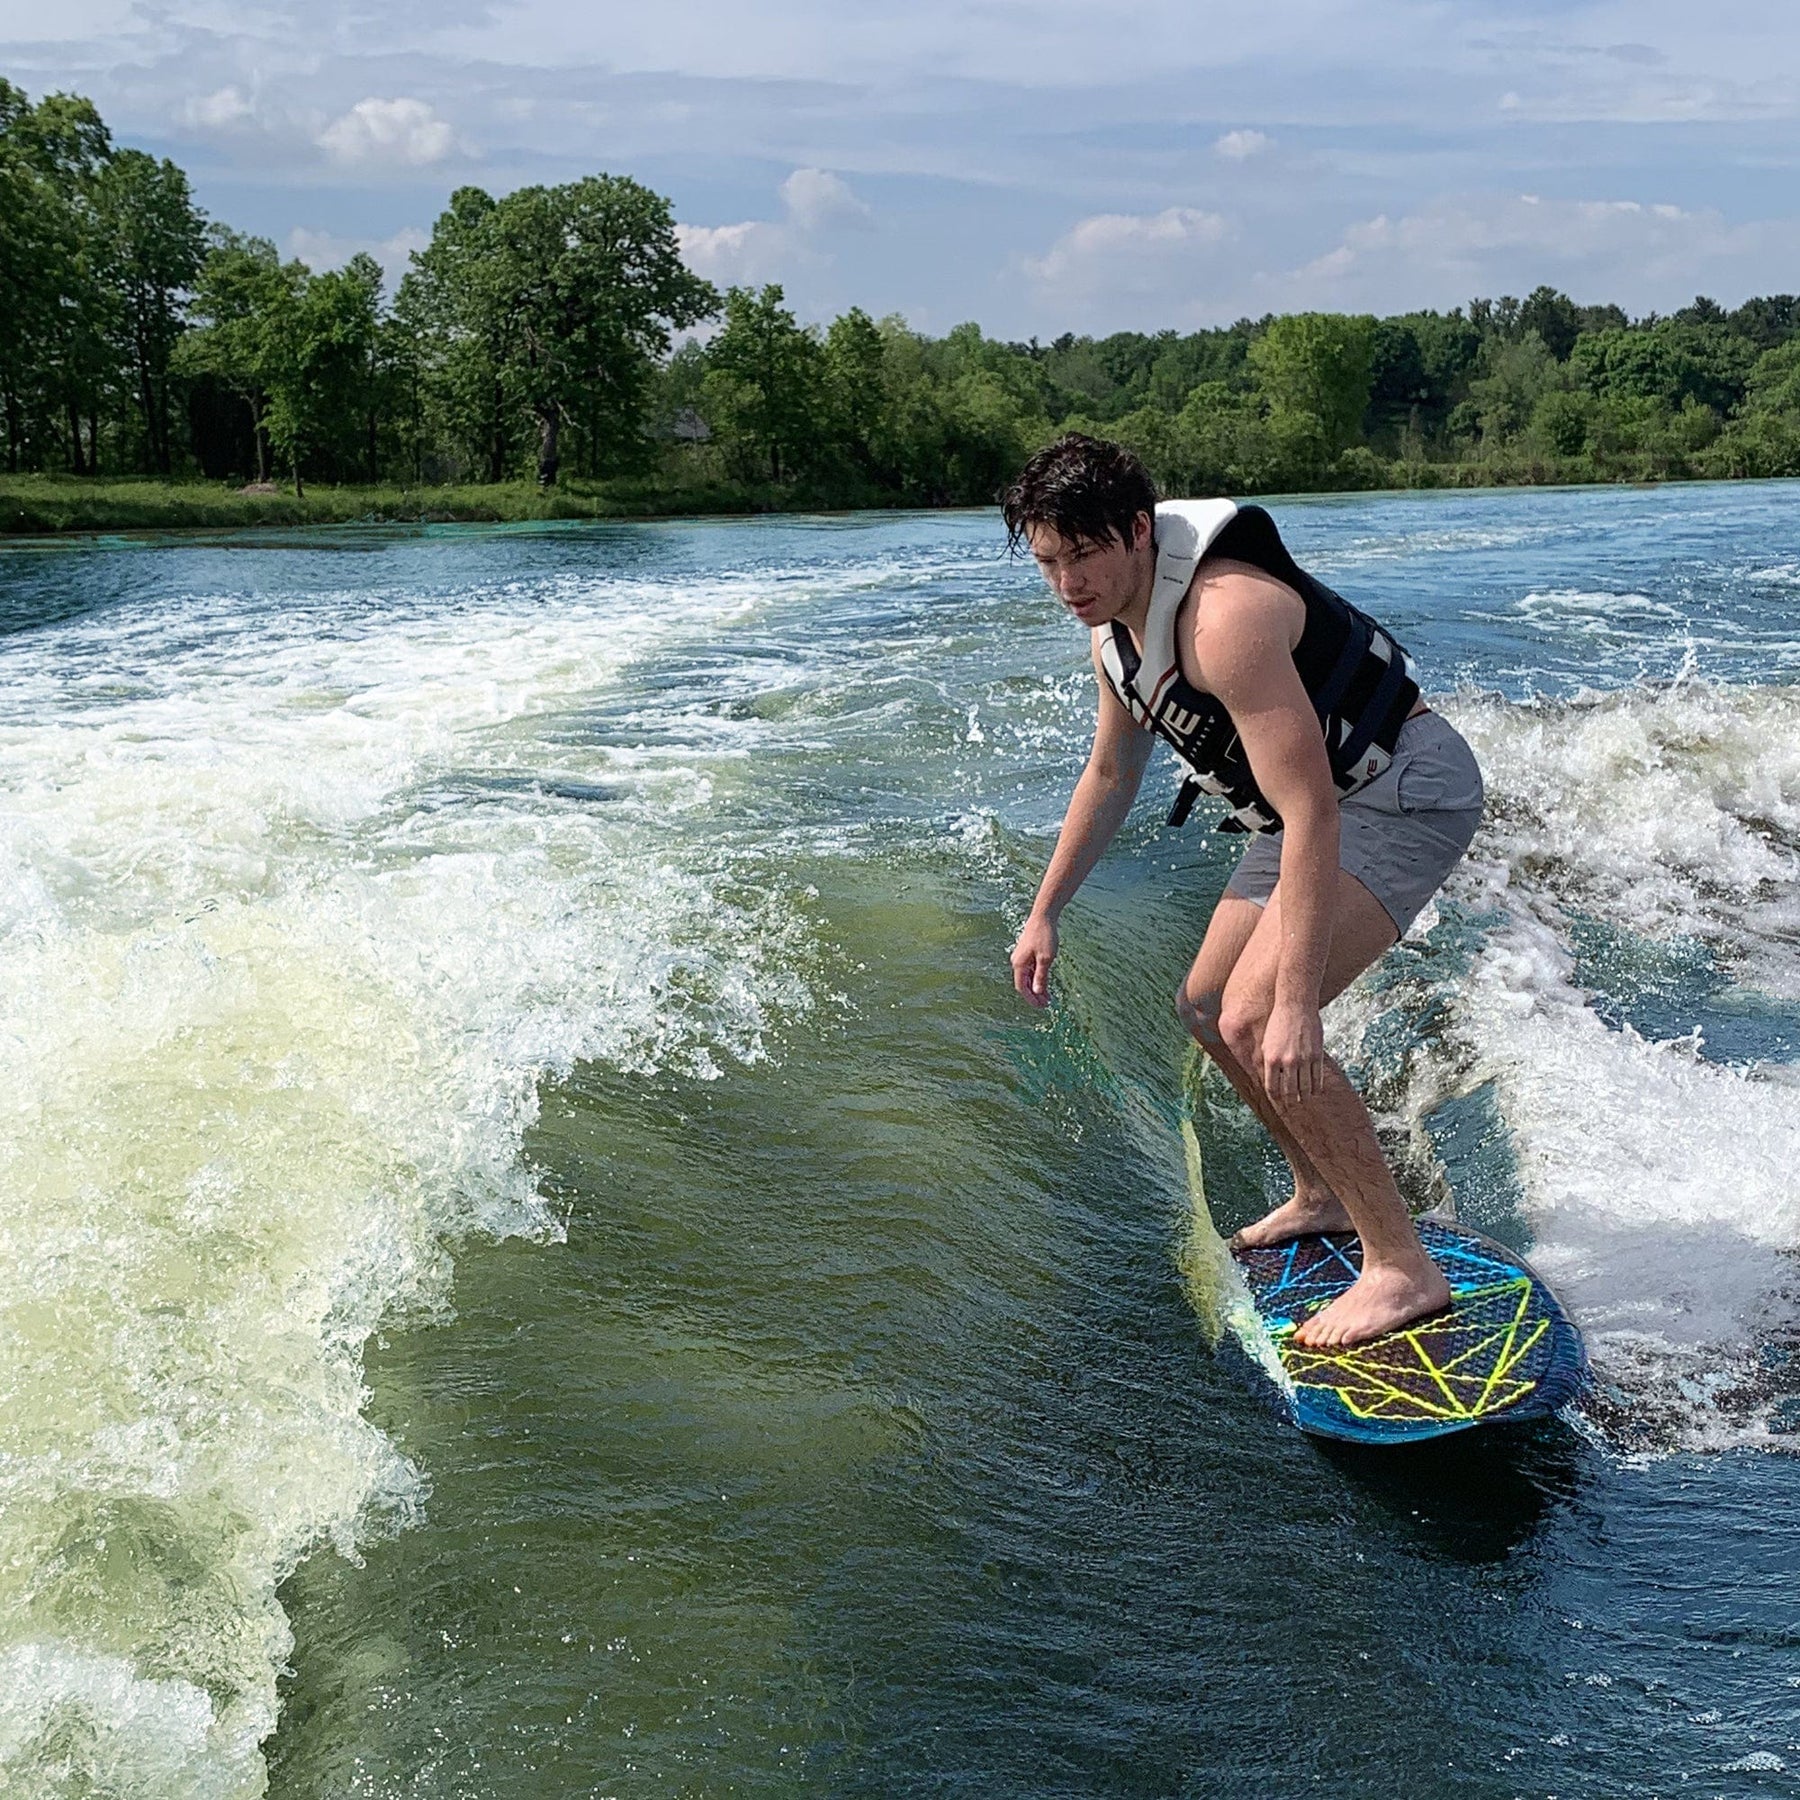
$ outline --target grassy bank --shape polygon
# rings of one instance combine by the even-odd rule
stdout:
[[[627,481],[599,482],[571,480],[545,492],[529,481],[432,487],[308,485],[299,499],[288,485],[271,492],[247,492],[233,485],[195,481],[0,474],[0,535],[384,522],[504,522],[569,519],[626,519],[818,509],[830,505],[830,498],[805,488],[720,482],[674,485]]]
[[[520,522],[538,520],[619,519],[833,510],[902,503],[880,494],[847,494],[813,484],[569,480],[546,492],[529,481],[430,487],[312,485],[297,499],[290,486],[256,493],[218,482],[0,474],[0,534],[37,535],[57,533],[394,522]],[[1340,460],[1320,491],[1500,487],[1682,479],[1701,472],[1650,465],[1597,472],[1586,459],[1520,459],[1455,462],[1386,461],[1364,451]]]

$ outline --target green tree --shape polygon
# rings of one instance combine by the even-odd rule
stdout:
[[[284,394],[280,424],[285,435],[297,431],[293,384],[301,298],[310,274],[300,262],[282,263],[273,242],[218,228],[196,283],[193,310],[197,325],[180,344],[174,362],[180,373],[214,380],[246,406],[255,449],[257,481],[267,480],[270,412],[274,392]]]
[[[1604,397],[1656,399],[1672,411],[1691,398],[1723,414],[1741,401],[1757,352],[1755,346],[1720,324],[1662,320],[1651,326],[1586,334],[1576,343],[1570,365],[1591,390]]]
[[[728,289],[724,301],[724,325],[708,348],[709,374],[705,391],[714,421],[765,464],[770,480],[779,482],[796,468],[816,442],[823,417],[821,378],[824,360],[818,339],[802,328],[783,304],[784,289],[771,283],[757,292],[739,286]]]
[[[1519,327],[1521,334],[1535,333],[1558,362],[1567,359],[1581,333],[1582,327],[1578,308],[1567,295],[1547,285],[1541,285],[1532,292],[1520,306]]]
[[[97,473],[100,459],[100,419],[112,395],[114,368],[111,346],[116,332],[116,303],[104,280],[95,201],[95,187],[111,153],[110,135],[92,103],[75,95],[53,94],[38,101],[31,132],[64,209],[63,255],[60,260],[58,302],[50,339],[50,371],[55,401],[67,426],[70,466],[76,474]]]
[[[834,435],[852,464],[867,476],[877,472],[889,411],[887,372],[887,340],[880,326],[861,308],[853,308],[833,321],[823,343],[823,379]]]
[[[1284,414],[1296,417],[1289,435],[1300,437],[1299,421],[1313,420],[1329,454],[1334,454],[1352,443],[1369,400],[1375,349],[1375,321],[1373,317],[1303,312],[1277,318],[1250,344],[1247,357],[1274,416]]]
[[[1567,458],[1579,455],[1586,447],[1589,428],[1594,408],[1591,396],[1584,392],[1556,389],[1542,393],[1533,406],[1530,418],[1531,433],[1536,442],[1550,455]]]
[[[77,473],[91,472],[99,457],[100,416],[108,400],[114,368],[109,349],[112,301],[99,272],[92,190],[111,150],[108,131],[90,102],[74,96],[53,94],[32,105],[21,91],[0,80],[0,300],[10,301],[8,326],[0,326],[0,343],[7,348],[4,379],[11,459],[22,460],[33,437],[60,433],[69,465]]]
[[[1800,333],[1800,296],[1778,295],[1749,299],[1729,316],[1727,323],[1732,332],[1761,351],[1773,349]]]
[[[359,255],[344,269],[311,276],[300,264],[289,302],[268,320],[263,368],[268,398],[266,426],[272,445],[286,456],[298,495],[308,463],[332,462],[339,474],[354,466],[361,449],[366,470],[374,460],[381,377],[381,271],[371,256]]]
[[[0,77],[0,405],[5,415],[8,467],[16,471],[29,457],[30,414],[41,374],[42,349],[56,303],[59,246],[55,199],[28,139],[30,104],[24,92]]]
[[[1415,450],[1444,433],[1452,409],[1464,395],[1483,342],[1479,331],[1458,311],[1447,314],[1419,312],[1377,321],[1370,398],[1366,416],[1373,433],[1404,434]]]
[[[1746,398],[1707,459],[1713,473],[1736,477],[1765,478],[1800,474],[1800,335],[1795,335],[1761,354],[1748,377]]]
[[[521,412],[535,439],[538,482],[551,486],[561,466],[561,431],[572,417],[581,419],[601,456],[635,457],[644,441],[646,405],[672,330],[693,325],[716,310],[717,295],[681,263],[668,201],[628,178],[599,175],[553,188],[525,187],[497,201],[473,187],[458,190],[414,266],[418,281],[408,307],[440,338],[439,373],[466,431],[474,423],[486,441],[489,479],[500,479]]]
[[[510,365],[510,316],[499,284],[492,280],[486,243],[495,202],[484,190],[469,185],[455,191],[445,212],[436,221],[428,248],[414,255],[411,270],[402,280],[395,307],[413,353],[422,410],[441,434],[490,482],[501,482],[513,460],[522,423]]]
[[[1492,338],[1483,349],[1483,374],[1470,384],[1468,404],[1474,409],[1485,449],[1494,450],[1522,432],[1529,424],[1541,399],[1561,384],[1561,368],[1543,339],[1534,331],[1516,339]]]
[[[967,503],[993,503],[1031,450],[1047,435],[1047,422],[1022,399],[1013,384],[991,369],[973,369],[957,377],[942,393],[946,497]]]
[[[1180,336],[1173,333],[1158,334],[1156,355],[1149,369],[1146,391],[1150,404],[1169,412],[1178,413],[1195,387],[1208,382],[1221,382],[1240,389],[1248,386],[1247,351],[1254,329],[1250,321],[1241,319],[1232,327]]]
[[[172,471],[171,362],[185,325],[184,304],[204,262],[206,225],[203,215],[193,206],[185,174],[166,158],[160,163],[139,150],[118,150],[98,172],[94,186],[98,264],[103,278],[117,298],[120,360],[129,368],[149,467],[167,477]]]
[[[1747,380],[1746,410],[1773,413],[1790,413],[1800,417],[1800,337],[1796,337],[1760,355]]]

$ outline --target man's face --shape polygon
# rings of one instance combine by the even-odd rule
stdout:
[[[1026,534],[1031,553],[1051,590],[1083,625],[1092,628],[1111,622],[1130,601],[1136,588],[1139,560],[1150,539],[1150,521],[1141,513],[1135,522],[1134,545],[1130,548],[1115,535],[1102,542],[1065,539],[1052,525],[1029,524]]]

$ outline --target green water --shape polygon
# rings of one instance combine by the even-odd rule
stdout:
[[[1601,1386],[1583,1418],[1416,1451],[1354,1452],[1297,1438],[1210,1312],[1181,1130],[1189,1059],[1171,1004],[1236,846],[1158,826],[1168,771],[1069,916],[1052,1014],[1019,1006],[1005,965],[1092,719],[1080,648],[979,515],[116,548],[0,561],[13,661],[0,740],[7,790],[5,1281],[9,1411],[0,1421],[0,1792],[307,1796],[1736,1794],[1794,1791],[1800,1699],[1791,1536],[1795,1208],[1785,921],[1798,870],[1800,554],[1779,487],[1686,492],[1363,499],[1293,508],[1295,542],[1404,636],[1487,765],[1495,815],[1445,904],[1331,1024],[1363,1075],[1415,1203],[1449,1201],[1544,1264],[1588,1331]],[[1225,1229],[1265,1206],[1279,1173],[1253,1121],[1216,1093],[1196,1115],[1209,1202]]]

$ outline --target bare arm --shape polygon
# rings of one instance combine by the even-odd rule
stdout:
[[[1057,951],[1057,922],[1064,907],[1090,873],[1123,822],[1138,791],[1153,743],[1150,733],[1136,724],[1098,673],[1099,709],[1094,743],[1061,825],[1055,849],[1011,958],[1017,991],[1034,1006],[1048,1004],[1048,973]]]
[[[1273,1011],[1264,1037],[1265,1085],[1276,1098],[1317,1093],[1323,1078],[1323,1042],[1319,1016],[1321,987],[1330,946],[1339,861],[1338,799],[1317,716],[1292,659],[1294,595],[1266,576],[1247,571],[1222,572],[1209,581],[1205,605],[1196,607],[1194,651],[1203,681],[1229,711],[1259,787],[1283,822],[1279,915],[1281,930]]]

